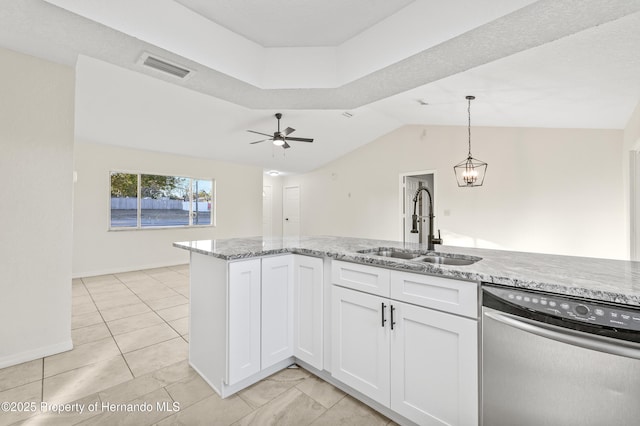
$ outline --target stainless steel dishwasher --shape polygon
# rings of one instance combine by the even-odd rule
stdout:
[[[608,304],[512,288],[483,285],[482,316],[482,425],[487,426],[567,426],[640,425],[640,311],[627,306]]]

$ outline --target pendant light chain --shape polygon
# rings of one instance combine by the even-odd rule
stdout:
[[[471,149],[471,118],[470,107],[471,101],[475,99],[475,96],[470,95],[465,97],[468,101],[468,158],[472,158]]]
[[[468,157],[470,158],[472,157],[471,152],[471,121],[470,108],[470,104],[472,99],[473,98],[469,96],[467,97],[468,103]]]

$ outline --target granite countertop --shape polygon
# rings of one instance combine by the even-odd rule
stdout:
[[[640,306],[640,262],[544,254],[436,245],[435,251],[453,256],[477,256],[483,259],[468,266],[443,265],[384,257],[358,252],[379,247],[394,248],[406,251],[426,251],[426,245],[379,240],[324,236],[322,237],[278,238],[269,239],[260,237],[176,242],[173,246],[194,252],[227,260],[232,260],[285,253],[294,253],[317,256],[326,256],[334,259],[367,264],[388,268],[455,278],[537,290],[635,306]]]

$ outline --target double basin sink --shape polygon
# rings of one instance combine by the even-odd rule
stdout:
[[[398,249],[382,247],[378,248],[370,249],[358,251],[359,253],[384,257],[400,259],[421,262],[425,262],[442,265],[464,266],[473,264],[482,259],[481,257],[462,255],[425,251],[410,251]]]

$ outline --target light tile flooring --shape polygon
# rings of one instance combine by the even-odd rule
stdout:
[[[74,344],[73,350],[0,370],[0,402],[14,403],[13,409],[25,408],[18,405],[26,404],[27,410],[13,411],[0,410],[0,426],[13,424],[28,425],[224,425],[382,425],[393,424],[388,419],[301,368],[285,369],[231,397],[222,400],[188,365],[188,265],[162,268],[73,280],[72,336]],[[61,406],[61,412],[52,411]]]

